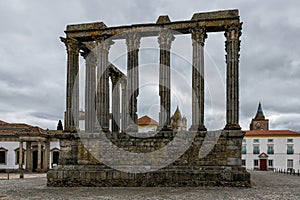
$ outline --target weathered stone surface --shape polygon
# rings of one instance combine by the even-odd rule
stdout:
[[[240,153],[235,153],[241,151],[240,146],[232,149],[233,145],[232,140],[228,135],[229,131],[223,131],[217,141],[217,142],[207,156],[203,158],[199,158],[199,152],[207,133],[203,132],[199,132],[194,139],[192,144],[187,151],[172,164],[157,171],[144,173],[129,173],[113,169],[98,162],[93,163],[91,158],[83,145],[78,145],[78,153],[72,156],[68,154],[68,156],[73,157],[77,155],[77,159],[81,161],[81,165],[61,165],[57,168],[53,169],[48,172],[48,185],[53,186],[135,186],[205,186],[250,186],[250,176],[241,165],[241,157]],[[177,134],[173,132],[161,132],[153,137],[142,139],[129,136],[124,133],[117,134],[117,137],[109,139],[117,146],[128,151],[140,153],[151,152],[159,149],[172,141]],[[235,140],[242,140],[243,136],[243,131],[234,131],[236,135],[241,135]],[[85,138],[97,138],[96,133],[87,134],[86,132]],[[145,168],[157,167],[154,163],[147,164],[145,160]],[[69,144],[68,138],[63,138],[61,144]],[[136,163],[132,162],[127,166],[122,166],[124,169],[129,168]],[[111,159],[119,159],[119,155],[111,154],[115,157]],[[98,151],[96,145],[91,151]],[[61,149],[70,152],[70,147],[66,149]],[[101,151],[105,151],[105,146]],[[190,134],[187,130],[186,134]],[[74,136],[76,139],[78,136]],[[65,152],[63,155],[67,155]]]

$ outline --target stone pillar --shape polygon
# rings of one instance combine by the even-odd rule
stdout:
[[[137,33],[128,33],[126,38],[127,50],[127,95],[128,101],[127,122],[128,124],[127,131],[133,132],[137,132],[138,131],[137,122],[138,117],[137,114],[137,98],[139,94],[139,84],[138,55],[141,36]]]
[[[23,170],[23,141],[20,141],[19,144],[19,170]]]
[[[226,125],[224,129],[229,130],[240,130],[241,128],[239,124],[239,58],[240,42],[239,38],[241,35],[242,23],[238,24],[234,24],[225,27],[225,33],[226,41],[225,43],[226,47],[225,49],[227,53],[226,57],[227,69],[226,84],[227,82],[226,89]]]
[[[104,37],[97,40],[96,54],[97,52],[97,84],[96,105],[97,119],[102,130],[106,132],[109,131],[109,74],[108,65],[109,67],[108,56],[110,47],[113,43],[111,40],[107,39],[106,41]]]
[[[171,32],[169,31],[161,31],[158,37],[158,41],[160,49],[160,58],[159,79],[159,86],[160,106],[159,121],[159,125],[158,129],[169,130],[171,130],[170,123],[170,116],[171,98],[170,69],[170,52],[171,44],[172,42],[175,38]]]
[[[50,164],[50,141],[45,141],[45,147],[44,154],[43,165],[43,169],[44,171],[48,171]]]
[[[79,111],[79,78],[78,80],[79,64],[78,58],[79,54],[79,44],[75,39],[69,38],[61,38],[61,41],[65,43],[67,50],[67,78],[66,99],[66,105],[65,126],[65,131],[74,132],[76,132],[78,127],[79,127],[79,117],[78,119]]]
[[[121,118],[122,124],[121,129],[122,127],[122,132],[124,132],[127,128],[127,109],[128,111],[127,106],[128,105],[127,98],[126,85],[127,83],[126,78],[122,77],[121,82],[121,94],[122,92],[121,103],[122,107]]]
[[[85,59],[86,63],[85,86],[85,131],[91,132],[93,131],[95,127],[96,113],[95,103],[96,91],[96,61],[97,63],[96,58],[93,52],[86,50],[82,55]]]
[[[26,170],[28,171],[32,171],[32,160],[31,153],[32,155],[31,148],[31,142],[26,142]]]
[[[38,141],[38,152],[37,167],[37,172],[40,172],[41,170],[41,162],[42,156],[41,158],[42,154],[42,146],[41,141]]]
[[[111,76],[112,84],[112,132],[119,132],[120,130],[119,125],[120,127],[120,86],[119,77],[115,76],[117,75],[113,75]]]
[[[205,91],[204,82],[204,46],[205,40],[207,37],[205,27],[197,27],[190,30],[192,35],[193,54],[193,58],[192,63],[193,61],[192,72],[192,125],[190,129],[190,130],[199,131],[206,131],[206,127],[204,125],[204,89]]]

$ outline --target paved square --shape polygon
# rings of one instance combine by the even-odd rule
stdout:
[[[203,187],[161,188],[115,188],[83,187],[79,188],[53,187],[46,187],[46,174],[25,174],[25,179],[20,180],[16,174],[12,174],[9,180],[0,180],[0,199],[123,199],[204,199],[300,199],[300,176],[296,176],[283,174],[279,174],[271,172],[260,172],[256,171],[251,173],[253,186],[252,188],[233,188],[213,187],[201,188]]]

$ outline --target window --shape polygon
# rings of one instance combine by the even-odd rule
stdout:
[[[242,139],[244,140],[241,142],[246,143],[246,139]]]
[[[287,148],[287,154],[294,154],[294,152],[293,145],[288,145]]]
[[[56,164],[57,166],[59,159],[59,151],[53,151],[53,164]]]
[[[246,166],[246,160],[244,159],[242,159],[242,166]]]
[[[268,145],[267,154],[274,154],[274,149],[273,145]]]
[[[242,147],[242,154],[246,154],[246,146],[244,144]]]
[[[287,167],[288,169],[293,168],[293,160],[292,159],[288,159],[287,162]]]
[[[260,152],[259,146],[254,146],[253,149],[253,154],[259,154]]]
[[[253,139],[253,143],[259,143],[259,139]]]
[[[268,165],[269,167],[273,167],[273,160],[268,160]]]
[[[0,149],[0,164],[2,164],[6,165],[7,159],[7,152],[8,150],[2,147]]]
[[[273,139],[268,139],[268,143],[273,143]]]
[[[287,139],[287,143],[293,143],[293,139]]]
[[[256,158],[254,161],[254,166],[258,166],[258,160]]]
[[[15,149],[15,164],[18,165],[19,163],[19,148]],[[22,164],[24,164],[25,159],[24,158],[26,153],[25,149],[23,149],[22,154]]]

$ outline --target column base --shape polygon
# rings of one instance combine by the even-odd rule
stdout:
[[[127,127],[126,132],[138,132],[138,126],[135,124],[131,124]]]
[[[241,128],[239,124],[226,124],[224,128],[224,130],[241,130]]]
[[[36,169],[36,172],[40,173],[44,171],[41,169]]]
[[[189,130],[190,131],[207,131],[206,127],[202,124],[198,125],[192,125]]]
[[[174,130],[170,127],[172,126],[166,125],[159,125],[156,130],[159,131],[172,131]]]
[[[64,129],[63,132],[76,133],[77,133],[77,128],[75,127],[69,127],[71,128]]]

